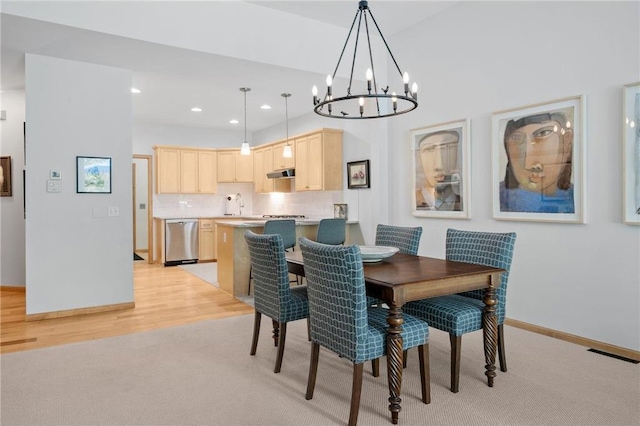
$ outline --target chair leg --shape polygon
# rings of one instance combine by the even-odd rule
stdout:
[[[320,344],[314,341],[311,346],[311,355],[309,371],[308,380],[308,384],[305,399],[310,401],[313,397],[318,367]]]
[[[363,369],[364,363],[360,363],[358,364],[354,364],[353,369],[353,378],[352,389],[351,404],[349,420],[349,426],[356,426],[358,417],[361,394],[363,379]]]
[[[311,318],[307,317],[307,329],[308,337],[308,341],[311,341],[310,332],[310,319]]]
[[[278,347],[279,333],[279,323],[275,320],[272,319],[273,329],[273,334],[274,346]]]
[[[380,373],[379,374],[380,359],[378,358],[371,360],[372,366],[372,375],[375,377],[379,377]]]
[[[404,350],[403,353],[403,369],[407,367],[408,350]]]
[[[261,313],[257,311],[255,311],[254,320],[254,326],[252,343],[250,353],[250,355],[255,355],[257,348],[257,346],[259,335],[261,320]]]
[[[451,350],[451,392],[456,393],[459,391],[459,377],[460,369],[461,347],[461,336],[455,336],[452,334],[450,334]]]
[[[506,354],[504,344],[504,328],[502,323],[498,327],[498,353],[499,357],[500,369],[503,372],[507,372]]]
[[[252,268],[250,265],[250,270],[248,284],[248,290],[247,294],[250,295],[251,295],[251,290],[252,272]]]
[[[279,373],[281,369],[286,340],[287,323],[283,321],[280,325],[280,332],[278,348],[276,362],[275,366],[274,373]]]
[[[422,400],[424,404],[428,404],[431,402],[430,395],[430,376],[429,353],[429,344],[427,343],[418,347],[420,368],[421,383],[422,393]]]

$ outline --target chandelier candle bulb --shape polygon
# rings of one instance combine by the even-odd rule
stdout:
[[[372,68],[368,68],[366,72],[367,88],[367,89],[370,95],[371,91],[371,82],[373,77],[373,73],[371,69]]]
[[[330,100],[332,93],[331,87],[332,85],[332,79],[331,75],[327,75],[326,81],[327,87],[327,95],[329,98]]]
[[[392,94],[392,102],[394,114],[396,112],[397,108],[397,99],[396,94],[394,91]]]
[[[313,101],[314,106],[318,103],[318,99],[317,94],[318,96],[318,90],[316,85],[314,85],[312,89]]]
[[[362,116],[364,111],[363,107],[364,105],[364,99],[365,98],[361,97],[359,99],[359,111],[361,116]]]
[[[409,91],[409,76],[407,72],[405,72],[403,76],[404,90],[406,95]]]
[[[418,86],[416,82],[415,81],[412,85],[412,95],[415,100],[417,100],[418,90]]]

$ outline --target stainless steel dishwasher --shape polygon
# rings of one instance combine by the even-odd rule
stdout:
[[[171,219],[165,221],[165,266],[171,266],[180,264],[197,263],[198,259],[198,219]]]

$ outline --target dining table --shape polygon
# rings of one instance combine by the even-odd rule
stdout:
[[[489,387],[493,387],[496,372],[495,361],[497,349],[497,343],[496,290],[500,284],[500,277],[503,269],[480,265],[409,254],[397,253],[377,262],[363,262],[364,276],[367,295],[379,299],[388,306],[387,323],[387,368],[389,392],[389,407],[392,423],[397,425],[401,404],[401,394],[403,363],[403,340],[401,334],[403,321],[402,312],[403,305],[412,301],[459,293],[473,290],[484,289],[483,301],[485,306],[482,319],[485,360],[485,373]],[[304,261],[301,251],[286,252],[289,272],[304,277]]]

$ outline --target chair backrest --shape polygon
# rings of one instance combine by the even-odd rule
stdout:
[[[303,255],[309,305],[310,331],[310,339],[357,364],[366,360],[366,352],[365,343],[367,339],[368,320],[363,267],[359,246],[326,245],[301,237],[299,243]]]
[[[397,247],[401,253],[413,255],[417,255],[418,250],[423,229],[421,226],[417,227],[404,227],[380,224],[378,224],[376,231],[375,245]]]
[[[295,220],[291,219],[286,219],[284,220],[267,220],[264,225],[263,234],[280,234],[282,237],[284,249],[287,250],[295,246],[296,242],[296,229]]]
[[[506,307],[506,292],[516,237],[516,233],[494,233],[448,229],[446,239],[446,259],[489,266],[503,269],[507,272],[502,273],[500,285],[496,292],[498,302],[496,312],[499,325],[504,322]],[[477,290],[469,292],[461,293],[465,296],[480,299],[484,298],[484,290]]]
[[[318,226],[316,241],[320,243],[326,244],[339,245],[344,243],[346,238],[346,219],[342,218],[331,218],[329,219],[321,219]]]
[[[282,238],[281,234],[257,234],[251,231],[245,231],[245,239],[249,248],[254,286],[254,305],[257,310],[273,319],[284,320],[282,307],[291,300],[291,293],[287,265]]]

